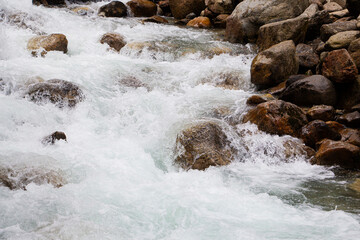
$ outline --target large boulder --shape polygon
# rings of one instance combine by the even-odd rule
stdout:
[[[220,166],[229,164],[232,159],[232,151],[230,147],[230,143],[222,129],[218,124],[211,122],[205,122],[190,127],[184,130],[178,136],[176,140],[176,152],[177,156],[175,162],[185,169],[194,169],[203,170],[211,166]]]
[[[354,61],[359,71],[360,67],[360,38],[357,39],[352,41],[349,46],[348,51],[350,55]]]
[[[233,0],[208,0],[207,6],[209,10],[210,10],[214,13],[219,14],[231,14],[234,9],[234,7]]]
[[[100,7],[98,14],[99,16],[110,17],[126,17],[127,15],[127,7],[122,2],[118,1],[113,1]]]
[[[182,19],[186,17],[189,13],[194,13],[198,16],[201,12],[201,11],[205,9],[205,1],[203,0],[169,0],[169,5],[173,16],[178,19]]]
[[[147,0],[132,0],[126,3],[129,6],[135,17],[150,17],[157,14],[157,6],[154,2]]]
[[[307,119],[305,114],[300,108],[293,104],[280,100],[272,100],[258,105],[253,109],[250,110],[244,117],[243,122],[250,122],[256,124],[260,130],[271,134],[284,135],[289,135],[297,137],[299,136],[299,130],[307,123]]]
[[[329,140],[324,140],[315,156],[315,163],[319,165],[338,165],[341,167],[348,169],[356,169],[360,167],[360,148],[354,145],[344,142]]]
[[[37,55],[39,52],[43,57],[47,52],[52,51],[61,51],[65,53],[67,53],[68,49],[67,50],[68,42],[66,36],[62,34],[52,34],[48,35],[42,36],[37,36],[30,39],[28,42],[27,46],[28,50],[31,50],[33,55]]]
[[[334,49],[347,48],[350,44],[353,41],[360,37],[360,31],[352,30],[354,31],[347,31],[336,33],[336,34],[332,36],[326,41],[325,46],[328,49]]]
[[[346,3],[346,7],[349,11],[352,16],[357,17],[359,16],[360,12],[360,1],[358,0],[347,0]]]
[[[257,85],[262,86],[273,86],[285,80],[289,76],[297,73],[299,68],[299,64],[298,59],[296,56],[296,49],[293,41],[285,41],[271,47],[268,49],[259,53],[252,62],[251,69],[251,82]]]
[[[315,148],[315,144],[323,139],[339,140],[341,139],[341,135],[336,131],[329,127],[324,121],[320,120],[315,120],[310,122],[306,125],[302,127],[301,132],[301,138],[307,146],[314,148]]]
[[[79,102],[83,100],[83,94],[80,88],[76,85],[70,82],[62,80],[57,79],[53,79],[45,82],[37,83],[29,86],[29,88],[26,93],[26,96],[32,101],[37,103],[46,102],[50,102],[61,108],[65,106],[73,107]]]
[[[105,33],[100,40],[100,43],[103,44],[108,44],[111,49],[113,49],[118,52],[126,45],[126,40],[125,42],[124,37],[117,33]]]
[[[335,88],[331,81],[325,77],[320,75],[314,75],[309,77],[299,80],[287,86],[285,90],[280,94],[279,98],[283,100],[291,102],[298,105],[305,106],[310,106],[322,104],[334,106],[336,104],[337,98]]]
[[[357,77],[358,73],[358,69],[357,69],[356,65],[346,49],[340,49],[329,52],[323,60],[322,67],[322,74],[329,79],[334,82],[339,83],[351,83],[355,81]]]
[[[323,24],[320,29],[320,37],[322,41],[326,42],[331,36],[336,34],[340,32],[350,31],[355,30],[357,30],[357,25],[356,27],[357,21],[355,20],[351,20],[353,21],[343,21],[326,24]]]
[[[226,31],[226,39],[231,42],[238,42],[242,43],[251,42],[255,42],[257,38],[257,34],[259,27],[265,24],[273,22],[285,20],[299,16],[309,5],[309,0],[244,0],[236,6],[235,10],[232,13],[227,20]]]

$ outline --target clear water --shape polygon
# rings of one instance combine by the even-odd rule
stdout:
[[[300,152],[288,157],[283,143],[296,139],[268,135],[257,131],[255,125],[241,124],[234,127],[221,119],[214,119],[216,108],[230,108],[239,116],[248,109],[244,102],[255,91],[249,80],[249,68],[254,54],[249,46],[233,45],[222,41],[218,32],[188,29],[170,25],[143,24],[136,18],[114,19],[99,18],[94,14],[80,16],[67,9],[46,8],[33,6],[30,0],[0,0],[0,77],[4,80],[0,97],[0,166],[16,169],[49,169],[62,173],[67,182],[62,188],[54,188],[51,184],[38,185],[31,183],[24,190],[11,190],[0,185],[0,239],[303,239],[358,239],[360,235],[360,196],[346,187],[353,177],[338,177],[328,168],[310,165]],[[227,130],[227,134],[240,153],[232,164],[224,167],[212,167],[205,171],[183,171],[173,164],[176,135],[190,123],[208,120],[218,121]],[[73,109],[60,109],[50,103],[37,105],[23,97],[25,86],[38,77],[64,79],[78,84],[87,98]],[[27,40],[39,33],[64,33],[69,41],[68,54],[50,51],[45,58],[33,58],[26,48]],[[100,36],[107,32],[118,32],[125,36],[128,43],[136,42],[135,47],[126,47],[119,53],[108,51],[106,46],[99,43]],[[41,138],[57,130],[64,131],[69,141],[49,146],[41,145]],[[224,73],[238,76],[240,89],[232,90],[216,87]],[[122,78],[136,77],[145,87],[133,88],[120,83]],[[212,49],[218,47],[230,49],[233,54],[212,55]],[[88,5],[96,11],[104,2]]]

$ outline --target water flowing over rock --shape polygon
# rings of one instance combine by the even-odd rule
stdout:
[[[231,149],[229,145],[230,143],[222,129],[218,124],[210,122],[206,122],[204,123],[200,123],[186,129],[179,134],[176,141],[176,151],[177,155],[175,162],[185,169],[191,169],[204,170],[211,166],[220,166],[230,164],[232,157]]]
[[[129,6],[135,17],[150,17],[157,14],[157,5],[154,3],[148,0],[132,0],[126,3]]]
[[[248,112],[244,117],[243,122],[249,122],[256,124],[260,130],[271,134],[284,135],[299,136],[299,130],[307,123],[307,119],[305,114],[300,108],[293,104],[280,100],[273,100],[258,105],[253,109]]]
[[[60,131],[57,131],[51,134],[52,135],[47,136],[42,139],[42,143],[45,145],[50,144],[55,144],[56,141],[62,140],[67,141],[67,139],[65,133]]]
[[[117,33],[105,33],[100,40],[100,43],[105,44],[105,43],[109,45],[110,48],[114,49],[114,50],[119,52],[121,49],[122,48],[126,45],[126,40],[125,42],[124,37]]]
[[[42,36],[37,36],[32,38],[28,41],[27,48],[32,51],[32,54],[35,55],[37,54],[37,51],[42,51],[39,53],[43,56],[49,51],[61,51],[65,53],[67,53],[68,48],[67,50],[68,42],[66,36],[62,34],[50,34],[52,35]]]
[[[351,42],[360,37],[360,31],[343,31],[345,32],[341,32],[337,33],[329,38],[326,43],[325,47],[329,49],[334,49],[347,48],[350,44]]]
[[[175,18],[180,19],[185,18],[188,14],[193,12],[197,15],[199,15],[202,10],[205,9],[205,4],[204,0],[169,0],[169,4],[171,11],[172,14]]]
[[[119,1],[113,1],[100,7],[98,14],[99,16],[110,17],[126,17],[127,15],[127,10],[126,5]]]

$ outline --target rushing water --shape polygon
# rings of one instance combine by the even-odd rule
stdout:
[[[81,17],[68,9],[48,8],[33,6],[30,0],[0,0],[0,77],[2,81],[0,96],[0,165],[20,172],[33,169],[58,172],[67,181],[62,188],[54,188],[51,184],[39,185],[32,183],[26,186],[26,190],[12,190],[0,185],[0,239],[327,239],[360,239],[360,195],[347,188],[353,177],[336,176],[329,168],[310,165],[302,154],[286,155],[286,142],[295,140],[290,137],[271,136],[257,131],[255,126],[245,123],[232,127],[213,113],[220,108],[226,108],[234,111],[237,117],[247,110],[245,101],[255,91],[249,80],[249,67],[254,54],[250,46],[234,45],[221,41],[221,32],[189,29],[175,26],[150,23],[143,24],[136,18],[113,19],[96,17],[96,13]],[[206,120],[220,121],[240,153],[232,164],[224,167],[212,167],[205,171],[183,171],[173,164],[175,139],[178,133],[191,123]],[[60,109],[50,103],[35,104],[23,97],[24,88],[39,77],[46,80],[56,78],[71,81],[79,85],[84,92],[85,100],[72,109]],[[64,33],[69,41],[69,53],[50,52],[44,57],[33,58],[26,48],[27,40],[40,33]],[[125,36],[127,43],[137,43],[123,48],[120,53],[107,51],[107,46],[99,44],[99,39],[105,32],[118,32]],[[41,145],[41,138],[57,130],[67,133],[68,142],[61,141],[52,146]],[[239,91],[216,87],[226,74],[236,76],[239,81]],[[143,85],[137,88],[127,86],[122,82],[123,78],[137,78]],[[211,53],[219,48],[233,52],[217,55]],[[105,2],[89,4],[95,12]]]

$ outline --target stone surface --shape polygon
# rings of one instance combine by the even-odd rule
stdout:
[[[126,45],[126,40],[125,42],[124,37],[117,33],[105,33],[100,40],[100,43],[103,44],[108,44],[110,48],[114,50],[119,52],[121,49],[122,48]]]
[[[53,79],[45,82],[39,83],[34,84],[29,86],[29,88],[26,93],[26,96],[32,101],[37,103],[46,102],[48,101],[52,103],[61,108],[65,106],[74,107],[78,102],[82,101],[84,97],[82,92],[78,86],[70,82],[62,80],[57,79]]]
[[[38,51],[42,51],[40,53],[43,57],[47,52],[52,51],[61,51],[65,53],[67,53],[68,48],[67,50],[68,42],[66,36],[62,34],[49,34],[51,35],[41,36],[37,36],[32,38],[28,41],[27,48],[32,51],[32,55],[37,55]]]
[[[359,71],[360,67],[360,38],[357,39],[352,41],[349,46],[348,51],[350,55],[354,61]]]
[[[235,10],[232,13],[227,20],[226,31],[226,39],[231,42],[238,42],[242,43],[251,42],[256,42],[258,30],[262,25],[269,23],[293,18],[299,16],[309,5],[309,0],[297,0],[299,1],[291,0],[244,0],[236,6]]]
[[[208,0],[207,6],[213,13],[220,14],[231,14],[234,9],[233,1],[231,0]]]
[[[299,130],[307,123],[307,119],[305,114],[300,108],[293,104],[279,100],[272,100],[258,105],[253,109],[250,110],[244,117],[243,122],[250,122],[256,124],[260,130],[271,134],[284,135],[299,136]]]
[[[298,105],[305,106],[310,106],[323,104],[332,106],[336,104],[337,99],[337,95],[334,86],[330,80],[323,76],[319,75],[315,75],[299,80],[287,86],[285,90],[280,94],[279,98],[283,100],[291,102]]]
[[[186,26],[190,27],[199,28],[210,28],[211,26],[211,22],[209,18],[207,17],[197,17],[189,21],[186,25]]]
[[[349,127],[358,128],[360,128],[360,113],[357,111],[353,111],[355,112],[345,114],[340,116],[337,120],[338,120],[338,122],[343,124]]]
[[[150,17],[157,14],[157,6],[154,2],[147,0],[132,0],[128,2],[127,3],[135,17]]]
[[[219,14],[214,20],[213,18],[213,23],[215,27],[222,28],[226,28],[226,21],[229,16],[228,14]]]
[[[336,22],[327,24],[323,24],[320,29],[320,36],[321,40],[325,42],[332,36],[340,32],[350,31],[355,30],[357,30],[357,26],[356,25],[357,21],[353,20],[354,21]]]
[[[339,131],[339,132],[341,135],[341,141],[349,143],[357,146],[360,147],[360,130],[356,129],[346,128]]]
[[[177,136],[176,145],[176,152],[177,156],[175,162],[185,169],[193,169],[204,170],[211,166],[220,166],[229,164],[231,162],[232,158],[231,148],[229,146],[229,140],[219,125],[212,122],[207,122],[203,123],[200,123],[186,129],[180,134]]]
[[[324,5],[323,7],[325,11],[330,12],[341,11],[343,9],[338,3],[334,2],[329,2],[325,4]]]
[[[178,19],[182,19],[186,17],[188,14],[193,12],[197,15],[198,15],[202,12],[201,11],[205,9],[205,4],[204,0],[169,0],[169,5],[173,16]]]
[[[296,49],[293,41],[284,41],[284,42],[277,44],[266,50],[261,52],[256,56],[252,62],[251,69],[251,82],[257,85],[262,86],[273,86],[287,79],[291,75],[298,73],[299,65],[298,60],[295,53]]]
[[[321,165],[338,165],[341,167],[348,169],[356,169],[360,167],[360,148],[354,145],[347,143],[338,141],[328,140],[324,140],[315,156],[315,160],[316,164]]]
[[[52,135],[47,136],[42,139],[42,143],[45,145],[50,144],[55,144],[56,141],[62,140],[67,141],[66,135],[65,133],[60,131],[57,131],[51,134]]]
[[[309,120],[317,120],[328,121],[332,121],[335,117],[335,111],[334,107],[326,105],[318,105],[311,107],[307,112],[307,114],[306,114]]]
[[[127,15],[127,10],[126,5],[119,1],[113,1],[100,7],[98,14],[99,16],[110,17],[126,17]]]
[[[306,125],[302,127],[301,132],[301,138],[307,146],[314,148],[316,143],[324,139],[339,140],[341,139],[341,135],[336,131],[335,131],[327,125],[324,121],[320,120],[315,120],[310,122]]]
[[[320,60],[318,56],[315,52],[311,46],[304,44],[301,43],[296,46],[296,56],[298,57],[299,61],[299,66],[300,72],[305,72],[309,69],[315,69],[317,65],[318,65]]]
[[[322,65],[322,74],[329,79],[334,82],[339,83],[351,83],[355,81],[358,75],[358,71],[356,65],[346,49],[338,49],[340,50],[335,50],[328,53],[324,59]]]
[[[349,188],[359,193],[360,193],[360,178],[358,178],[351,184],[349,184]]]
[[[143,20],[142,22],[144,23],[145,22],[160,23],[164,24],[169,23],[167,22],[169,21],[164,18],[160,16],[154,15],[156,16],[153,16]]]
[[[328,49],[334,49],[347,48],[350,44],[353,41],[360,37],[360,31],[347,31],[343,32],[339,32],[332,36],[326,41],[325,46]]]

